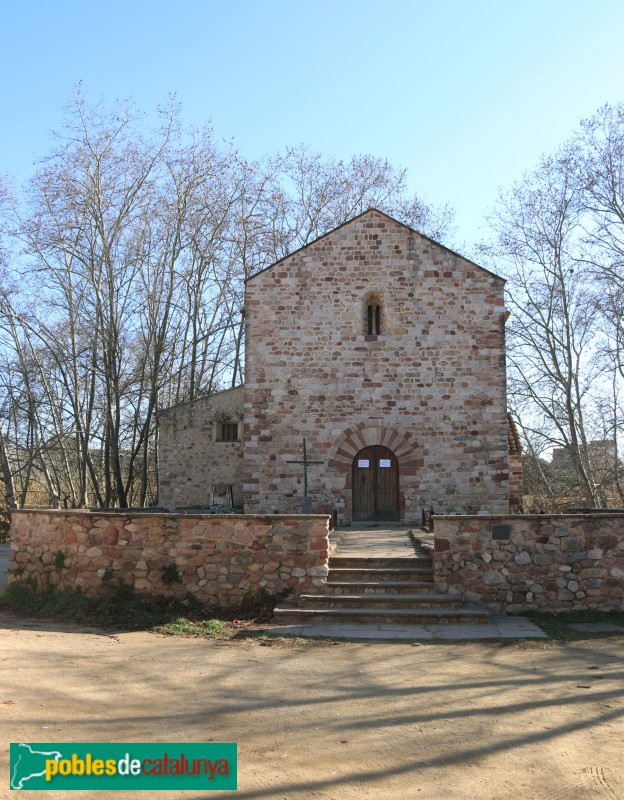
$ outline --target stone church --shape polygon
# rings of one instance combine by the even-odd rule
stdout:
[[[245,289],[246,374],[245,385],[162,411],[159,416],[159,503],[168,507],[205,507],[228,491],[245,513],[337,512],[338,521],[420,521],[422,508],[432,506],[437,513],[502,513],[519,510],[521,499],[521,446],[506,405],[504,280],[380,211],[370,209],[250,278]]]

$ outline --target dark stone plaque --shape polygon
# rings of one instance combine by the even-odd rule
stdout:
[[[493,524],[491,530],[493,540],[510,540],[511,537],[512,527],[510,524],[501,524]]]

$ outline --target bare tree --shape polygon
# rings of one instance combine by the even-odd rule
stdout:
[[[516,415],[522,419],[526,432],[541,441],[538,450],[544,450],[544,446],[564,448],[572,462],[577,487],[585,504],[592,506],[606,503],[606,499],[595,477],[591,460],[589,416],[592,408],[591,390],[600,370],[596,362],[595,339],[597,328],[592,284],[583,268],[581,240],[584,211],[581,192],[576,179],[575,149],[563,148],[554,156],[542,159],[538,168],[501,197],[492,221],[496,237],[491,254],[496,265],[509,279],[509,303],[512,313],[508,330],[509,389]]]
[[[155,499],[157,416],[159,408],[239,384],[244,378],[243,306],[245,282],[251,275],[370,206],[377,206],[434,235],[447,236],[452,218],[447,208],[438,212],[407,193],[405,172],[368,155],[344,163],[297,148],[275,157],[249,163],[230,145],[215,143],[211,130],[183,131],[175,103],[166,103],[152,129],[131,105],[117,104],[112,110],[88,103],[79,88],[68,105],[65,127],[57,135],[55,148],[39,167],[22,197],[2,219],[10,218],[13,252],[0,284],[0,355],[4,366],[0,383],[5,419],[0,418],[0,472],[6,474],[7,496],[24,505],[45,490],[50,502],[77,506],[146,505]]]

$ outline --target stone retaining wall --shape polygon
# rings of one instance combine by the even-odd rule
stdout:
[[[246,595],[263,589],[273,595],[290,589],[293,597],[322,584],[327,574],[329,517],[319,515],[236,515],[220,516],[119,512],[47,511],[16,511],[12,513],[9,581],[30,581],[40,588],[50,585],[68,588],[79,588],[87,595],[103,595],[122,580],[142,595],[184,595],[190,591],[202,602],[225,607],[236,607]]]
[[[532,610],[554,611],[587,609],[614,610],[622,607],[624,595],[624,515],[562,515],[480,516],[435,516],[435,578],[437,591],[462,594],[468,602],[484,603],[496,609],[517,612]]]

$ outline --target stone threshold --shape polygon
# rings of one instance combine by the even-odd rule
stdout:
[[[502,615],[491,615],[489,623],[435,624],[425,624],[405,625],[386,623],[333,623],[286,624],[265,630],[269,635],[308,638],[323,638],[356,641],[434,641],[438,640],[449,641],[496,640],[523,639],[548,639],[547,633],[526,618]]]

